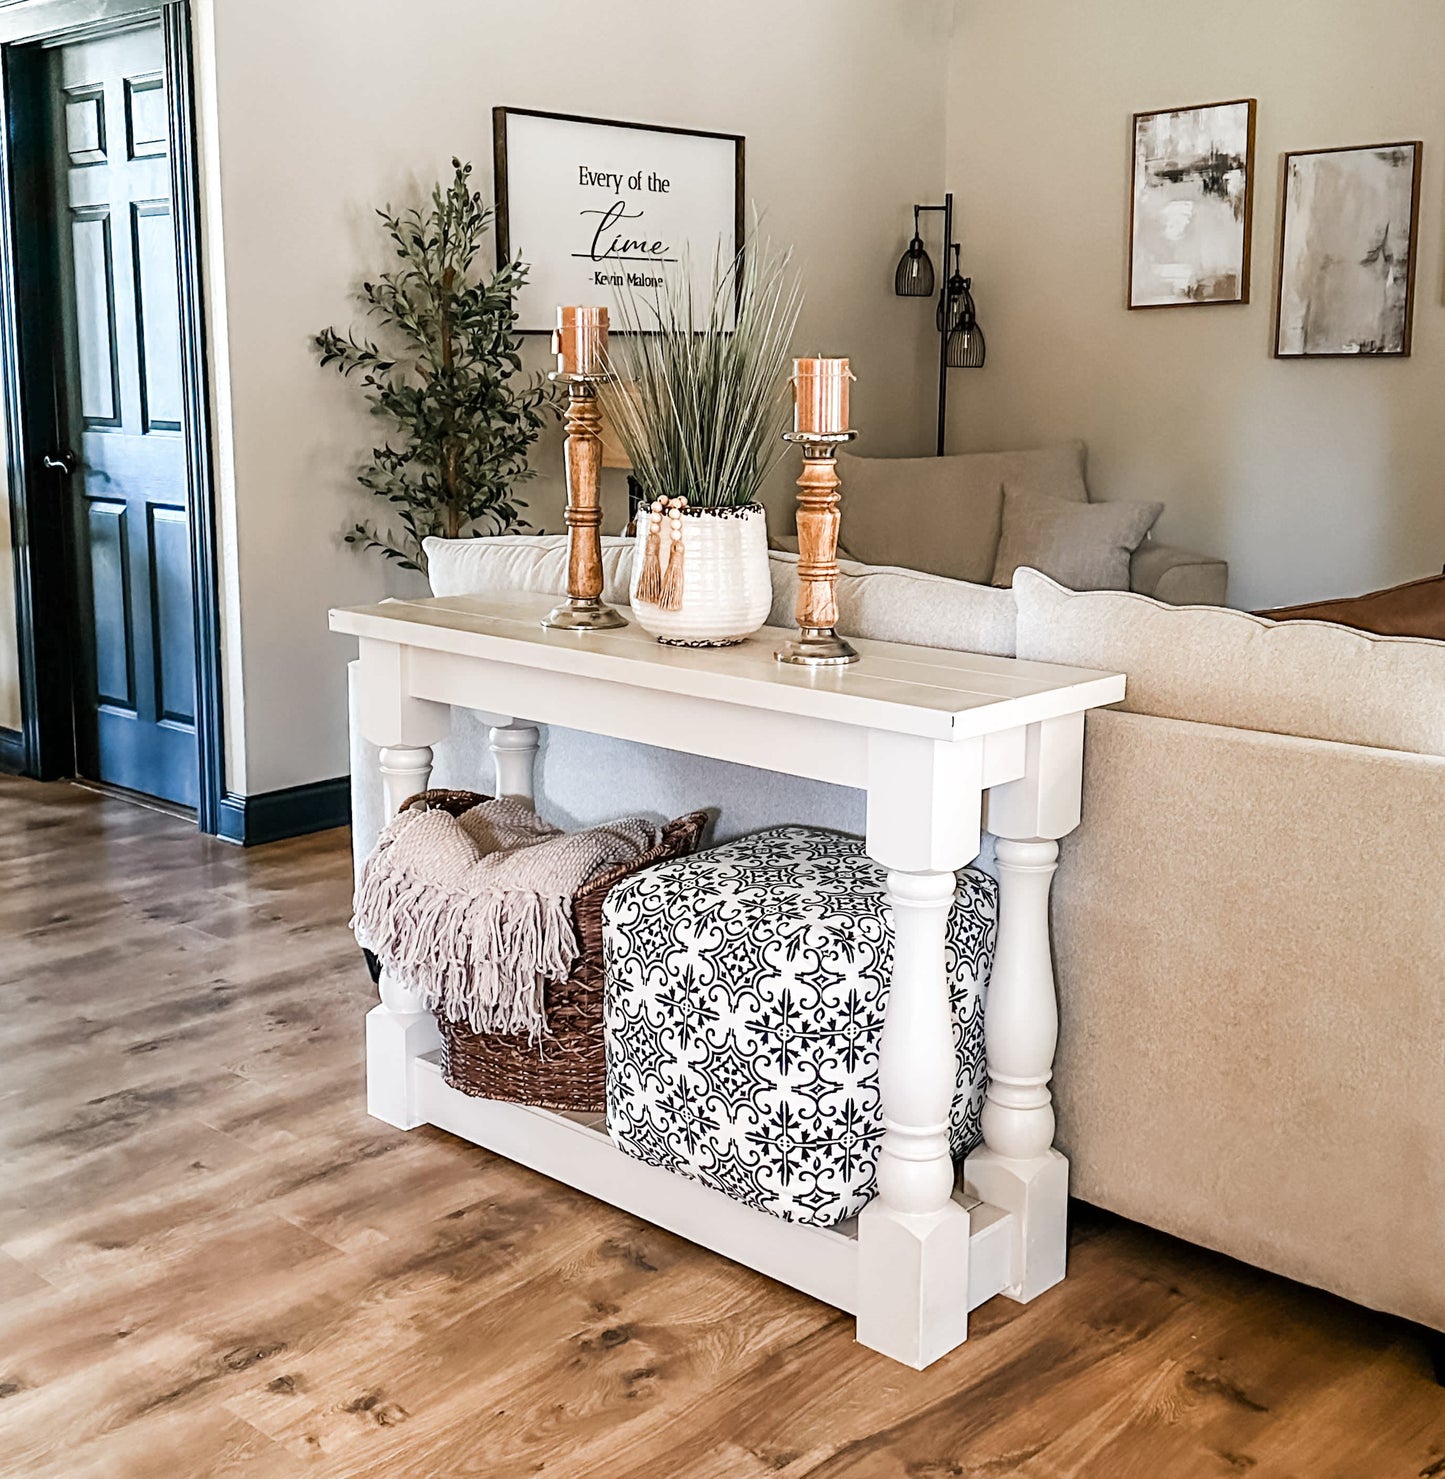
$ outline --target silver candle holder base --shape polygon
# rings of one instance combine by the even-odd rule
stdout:
[[[597,631],[618,629],[628,625],[626,619],[598,598],[572,597],[556,607],[542,619],[542,625],[550,629],[574,631]]]
[[[779,663],[813,667],[830,667],[846,665],[860,660],[857,651],[832,628],[800,628],[798,636],[783,643],[773,654]]]

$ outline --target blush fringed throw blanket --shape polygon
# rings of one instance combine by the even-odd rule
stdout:
[[[420,994],[431,1010],[478,1032],[526,1033],[534,1039],[547,1031],[543,991],[547,982],[568,975],[579,949],[572,919],[573,894],[602,870],[634,859],[657,842],[658,830],[640,818],[626,818],[605,826],[567,834],[541,820],[526,804],[504,799],[481,802],[457,818],[440,809],[403,811],[386,827],[361,872],[352,926],[359,944],[373,952],[393,979]]]

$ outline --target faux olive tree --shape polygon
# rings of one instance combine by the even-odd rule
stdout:
[[[514,301],[528,268],[518,259],[489,274],[478,263],[493,214],[469,183],[472,166],[455,159],[452,183],[435,185],[426,208],[395,212],[389,205],[378,210],[400,265],[363,285],[357,298],[393,349],[329,327],[313,340],[321,363],[357,380],[375,415],[390,423],[391,431],[358,474],[359,483],[390,506],[389,519],[357,522],[345,539],[413,570],[426,570],[422,540],[433,535],[451,538],[526,529],[516,488],[531,477],[527,456],[555,402],[544,377],[522,375]]]

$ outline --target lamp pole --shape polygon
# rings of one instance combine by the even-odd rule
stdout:
[[[939,327],[939,367],[936,455],[944,456],[946,432],[947,362],[948,341],[951,315],[949,298],[950,266],[953,250],[953,194],[946,192],[943,204],[915,204],[915,239],[921,251],[922,244],[918,234],[918,216],[925,212],[940,212],[943,216],[942,269],[938,276],[939,287],[936,320]],[[910,247],[909,258],[915,255]]]
[[[953,195],[948,191],[944,198],[944,234],[942,270],[939,274],[939,303],[938,318],[942,325],[939,336],[939,374],[937,440],[936,455],[943,456],[945,452],[947,381],[947,353],[950,322],[948,295],[949,267],[953,236]]]

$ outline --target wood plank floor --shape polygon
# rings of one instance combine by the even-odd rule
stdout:
[[[0,1473],[35,1479],[197,1479],[212,1475],[652,1479],[939,1479],[1006,1475],[1112,1479],[1437,1479],[1445,1474],[1445,1400],[1412,1329],[1097,1213],[1076,1218],[1069,1280],[1027,1309],[997,1299],[976,1314],[970,1343],[923,1374],[910,1372],[856,1347],[847,1318],[615,1211],[430,1129],[403,1135],[364,1116],[360,1048],[370,988],[346,929],[350,866],[342,833],[244,852],[199,837],[183,822],[74,788],[0,779]]]

